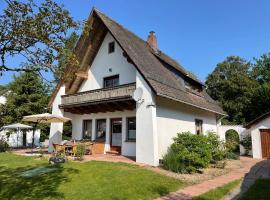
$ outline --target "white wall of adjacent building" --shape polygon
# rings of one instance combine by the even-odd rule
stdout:
[[[49,146],[48,151],[51,152],[53,151],[53,143],[59,143],[62,141],[63,123],[51,123],[50,129],[49,142]],[[52,114],[54,114],[60,116],[64,116],[64,112],[63,110],[59,108],[59,106],[61,103],[61,96],[65,94],[65,87],[66,86],[62,85],[59,90],[52,104]]]
[[[158,98],[157,103],[157,122],[158,146],[159,158],[161,159],[166,152],[167,152],[168,148],[173,141],[173,138],[177,136],[177,133],[186,132],[188,131],[195,134],[195,119],[199,119],[203,121],[203,135],[210,131],[217,132],[217,125],[216,114],[181,103],[177,103],[177,102],[162,98]]]
[[[131,64],[127,60],[123,55],[123,51],[116,41],[114,39],[110,33],[107,33],[101,46],[88,72],[88,78],[82,85],[78,91],[81,92],[90,90],[99,89],[103,87],[103,81],[104,77],[107,77],[115,75],[119,75],[119,85],[136,82],[136,68]],[[108,43],[115,41],[115,52],[108,54]]]
[[[268,117],[255,124],[251,126],[248,130],[251,135],[252,141],[252,148],[253,158],[262,158],[261,138],[260,129],[270,129],[270,117]]]

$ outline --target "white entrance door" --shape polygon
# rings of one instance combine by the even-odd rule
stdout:
[[[111,119],[111,150],[121,151],[122,141],[122,119],[120,118],[118,119]]]

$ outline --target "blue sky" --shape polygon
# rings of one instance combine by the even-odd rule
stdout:
[[[142,38],[146,39],[149,31],[154,30],[156,33],[159,48],[174,58],[188,70],[194,72],[203,82],[209,73],[213,70],[217,63],[223,61],[227,56],[234,55],[240,56],[250,61],[254,57],[258,57],[264,53],[270,52],[270,28],[269,24],[270,18],[270,0],[264,0],[181,0],[143,0],[57,0],[57,2],[63,3],[75,20],[83,20],[87,18],[93,6],[106,14]],[[7,84],[12,78],[12,73],[5,73],[0,79],[0,84]],[[16,57],[8,62],[16,66],[21,60]],[[0,0],[0,10],[3,10],[5,4]]]

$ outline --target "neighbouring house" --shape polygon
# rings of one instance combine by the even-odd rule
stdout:
[[[74,50],[79,60],[80,68],[73,74],[72,78],[60,81],[52,95],[49,104],[52,108],[52,113],[72,118],[72,138],[76,140],[87,139],[94,140],[100,153],[118,152],[122,155],[136,157],[137,162],[157,166],[178,132],[189,131],[196,134],[205,134],[209,131],[217,132],[217,128],[220,123],[220,119],[226,114],[217,103],[207,95],[204,84],[193,75],[184,69],[180,64],[158,49],[156,35],[151,31],[146,42],[94,8],[87,22],[87,34],[81,36]],[[50,144],[49,151],[52,151],[52,143],[60,143],[63,129],[63,123],[52,123],[50,131]]]
[[[245,127],[251,135],[252,141],[252,146],[253,158],[269,158],[270,156],[270,112],[268,112],[262,115],[250,122],[245,125]]]
[[[5,94],[3,94],[1,95],[0,93],[0,104],[4,105],[6,102],[6,98]]]
[[[25,147],[32,147],[33,130],[22,130],[18,131],[14,130],[2,129],[2,131],[0,127],[0,138],[5,140],[8,144],[10,147],[15,148],[20,147],[18,148]],[[37,129],[35,132],[34,141],[34,145],[36,146],[40,146],[40,129]]]

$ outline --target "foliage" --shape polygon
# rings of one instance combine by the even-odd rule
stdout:
[[[245,149],[246,153],[247,156],[252,149],[252,141],[251,136],[252,135],[249,134],[245,135],[245,136],[241,141],[241,146],[242,144]]]
[[[192,200],[214,200],[212,199],[218,200],[223,199],[227,194],[241,183],[241,180],[236,180],[215,189],[209,191],[199,196],[192,198]]]
[[[185,173],[191,173],[203,168],[207,167],[212,159],[211,149],[211,145],[208,141],[207,137],[202,135],[196,135],[189,132],[185,132],[183,133],[178,133],[174,139],[174,143],[170,147],[168,153],[164,156],[163,161],[163,168],[176,172]]]
[[[83,158],[86,152],[86,148],[85,144],[78,144],[76,148],[75,156],[80,160],[83,160]]]
[[[70,36],[66,39],[64,41],[64,46],[63,50],[58,53],[58,67],[57,67],[55,72],[54,75],[55,82],[59,82],[60,78],[64,76],[67,70],[67,66],[70,66],[70,60],[73,56],[73,59],[77,59],[76,58],[73,52],[75,45],[79,37],[77,33],[76,32],[72,32]]]
[[[245,118],[244,111],[248,106],[250,102],[251,93],[252,89],[257,86],[257,82],[249,77],[249,73],[251,69],[251,64],[244,60],[239,57],[232,56],[226,58],[222,63],[218,63],[216,67],[212,73],[208,75],[206,82],[208,95],[209,94],[214,100],[218,100],[221,104],[223,108],[228,114],[229,116],[223,120],[223,123],[241,124],[245,122]]]
[[[232,130],[228,130],[225,134],[226,142],[226,146],[228,150],[232,152],[237,153],[239,154],[240,150],[240,149],[239,145],[240,141],[238,133],[234,130],[230,129]]]
[[[212,158],[212,162],[214,162],[214,163],[218,161],[224,160],[224,159],[226,155],[226,151],[224,142],[220,140],[220,138],[217,134],[213,132],[209,132],[207,135],[207,139],[209,144],[210,144],[211,148]]]
[[[219,101],[223,109],[230,115],[222,120],[222,124],[243,124],[248,122],[269,111],[270,111],[270,53],[267,54],[263,54],[260,58],[254,58],[253,62],[248,62],[241,58],[236,56],[227,57],[224,61],[218,64],[212,73],[208,75],[206,83],[208,94],[215,100]]]
[[[63,128],[62,139],[65,140],[70,140],[72,137],[72,125],[71,121],[64,123]]]
[[[0,153],[0,180],[1,184],[0,199],[21,200],[48,200],[63,199],[67,200],[82,199],[101,200],[121,199],[140,200],[153,199],[165,195],[187,185],[183,181],[162,175],[138,166],[124,163],[116,163],[97,161],[86,162],[82,163],[72,162],[68,162],[62,165],[58,165],[48,166],[48,159],[15,155],[11,153]],[[43,167],[57,169],[51,172],[29,178],[22,177],[21,174],[31,170],[37,170]]]
[[[9,148],[9,146],[7,142],[5,142],[7,141],[1,138],[0,139],[0,152],[6,152]]]
[[[52,0],[45,0],[41,3],[37,4],[32,0],[28,0],[24,1],[20,0],[6,0],[7,6],[4,10],[2,15],[0,15],[0,51],[1,59],[0,72],[1,74],[7,71],[13,71],[38,72],[40,76],[42,71],[46,72],[50,71],[54,73],[58,67],[57,63],[55,62],[58,58],[60,54],[65,54],[65,45],[67,34],[69,30],[78,27],[78,23],[73,20],[69,13],[64,7],[63,5],[59,5]],[[6,64],[7,59],[13,59],[14,56],[18,56],[23,59],[19,66],[11,65]],[[74,54],[66,54],[72,66],[77,66],[77,61]]]
[[[0,105],[0,111],[1,115],[0,118],[4,124],[8,124],[20,122],[24,115],[38,114],[48,112],[46,108],[47,108],[48,101],[49,97],[47,85],[44,84],[39,76],[35,73],[28,73],[22,73],[18,75],[20,76],[15,76],[13,81],[7,86],[10,92],[7,96],[7,101],[5,105]],[[48,137],[48,125],[39,125],[38,128],[42,129],[42,133],[41,137],[45,136]]]

